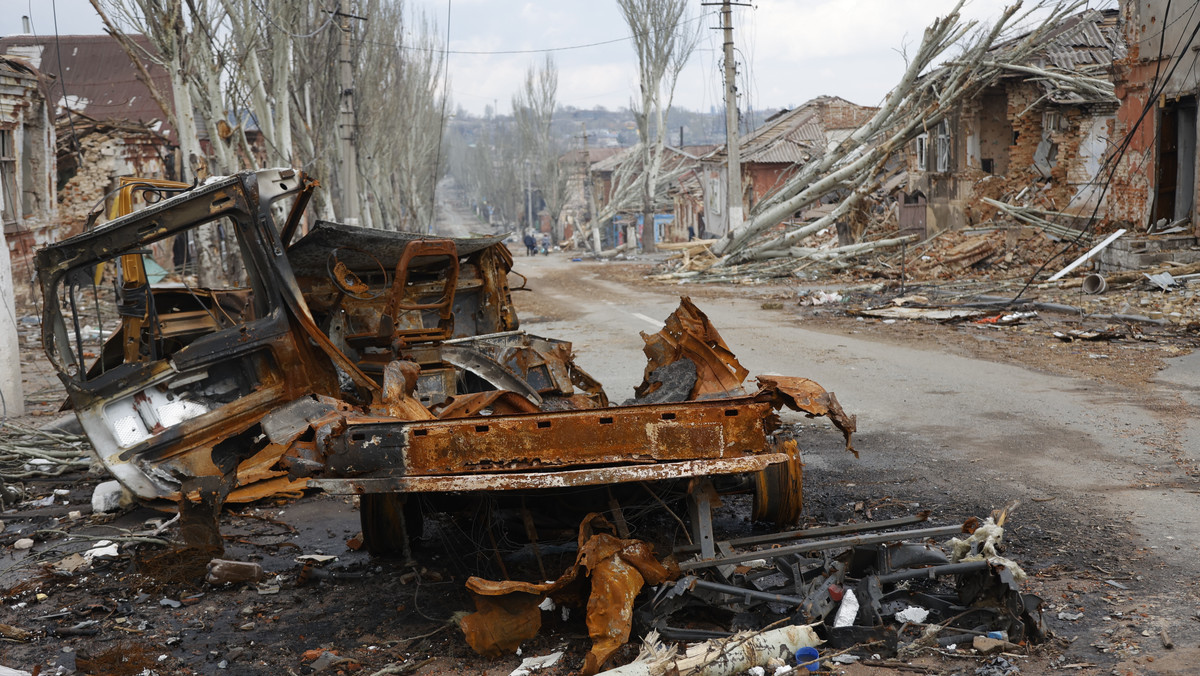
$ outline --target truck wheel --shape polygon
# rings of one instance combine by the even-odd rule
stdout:
[[[795,440],[787,440],[778,446],[778,451],[786,453],[789,457],[787,461],[769,466],[753,475],[754,495],[752,515],[753,520],[772,521],[779,527],[789,527],[798,522],[802,512],[803,502],[803,466]]]
[[[376,493],[360,495],[360,519],[365,547],[372,556],[382,557],[410,555],[410,544],[411,540],[420,537],[423,532],[423,518],[419,501],[394,493]]]

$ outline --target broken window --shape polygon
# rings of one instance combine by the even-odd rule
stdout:
[[[1170,103],[1160,111],[1158,139],[1157,185],[1154,209],[1154,220],[1166,219],[1171,222],[1191,218],[1194,203],[1197,147],[1196,134],[1197,106],[1195,97],[1185,97]]]
[[[81,381],[92,380],[123,363],[152,362],[168,358],[200,337],[247,323],[260,313],[254,306],[255,295],[248,283],[242,245],[231,219],[221,218],[151,242],[140,248],[71,270],[58,283],[56,298],[61,319],[53,335],[54,351],[67,374]]]
[[[916,151],[917,167],[919,171],[928,171],[927,154],[928,134],[922,133],[916,137],[915,149]]]
[[[1044,133],[1056,133],[1062,131],[1062,118],[1059,112],[1051,110],[1043,112],[1043,129]]]
[[[0,213],[4,225],[17,224],[19,211],[17,206],[16,157],[13,129],[1,129],[0,134],[0,204],[2,204],[2,213]]]
[[[939,124],[937,130],[936,144],[937,158],[936,171],[941,172],[947,172],[951,170],[950,163],[950,139],[949,124],[947,120],[942,120]]]

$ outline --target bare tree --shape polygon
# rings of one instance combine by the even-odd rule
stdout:
[[[372,96],[355,97],[359,111],[359,160],[373,213],[378,214],[380,227],[418,231],[431,227],[435,210],[435,187],[445,168],[441,145],[443,114],[444,53],[433,23],[424,16],[409,16],[401,2],[376,2],[361,47],[356,78],[360,92],[371,92]]]
[[[337,68],[337,45],[342,36],[321,4],[276,0],[92,0],[106,6],[116,21],[106,22],[119,39],[125,37],[116,26],[148,35],[153,51],[132,56],[162,65],[171,75],[174,110],[170,112],[186,160],[195,155],[214,172],[227,172],[267,165],[297,165],[324,180],[335,192],[343,187],[336,169],[340,156],[335,110],[341,89]],[[368,20],[351,22],[358,111],[358,163],[369,208],[363,222],[381,227],[423,227],[432,220],[435,184],[441,167],[438,148],[442,130],[441,93],[444,58],[433,24],[420,18],[411,22],[403,0],[363,0],[360,11]],[[323,218],[334,218],[333,206],[323,191],[316,194],[316,208]],[[209,140],[206,158],[198,141],[197,117]]]
[[[188,34],[183,15],[183,0],[109,0],[109,13],[121,24],[133,27],[135,31],[144,34],[148,39],[153,51],[142,50],[131,41],[123,41],[127,48],[141,50],[140,59],[163,67],[170,76],[171,92],[174,103],[174,115],[171,121],[178,137],[184,166],[175,168],[182,180],[188,173],[185,169],[191,156],[200,157],[201,153],[190,89],[189,64],[185,56],[189,51]],[[105,20],[110,32],[121,33],[111,21]]]
[[[512,105],[514,118],[519,132],[524,156],[531,163],[534,185],[539,189],[551,222],[551,236],[554,242],[561,242],[562,236],[559,219],[566,200],[566,187],[567,173],[561,165],[562,145],[554,135],[552,128],[557,101],[558,70],[551,56],[547,54],[541,68],[530,65],[522,89],[513,96]]]
[[[631,33],[633,45],[638,58],[638,77],[640,97],[632,106],[642,145],[642,165],[643,251],[654,252],[654,208],[653,201],[666,135],[665,124],[679,74],[694,51],[699,39],[697,25],[688,17],[687,0],[617,0]]]

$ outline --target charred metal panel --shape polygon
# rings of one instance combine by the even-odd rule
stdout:
[[[764,421],[771,412],[770,405],[741,399],[649,406],[639,406],[413,423],[350,421],[345,432],[332,440],[328,463],[329,473],[348,477],[386,470],[410,476],[476,472],[505,471],[603,464],[646,463],[693,459],[738,457],[759,453],[768,446]]]
[[[760,471],[773,464],[787,461],[787,455],[770,453],[729,459],[696,460],[625,466],[562,470],[552,472],[540,471],[460,475],[333,478],[309,479],[309,485],[332,493],[443,492],[516,490],[533,490],[652,481],[753,472]]]

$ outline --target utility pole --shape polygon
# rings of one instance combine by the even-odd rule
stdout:
[[[722,0],[722,22],[723,40],[727,149],[727,212],[728,222],[726,232],[733,232],[741,227],[743,222],[742,187],[740,168],[739,128],[736,94],[736,65],[734,59],[732,8],[733,4],[732,0]]]
[[[536,237],[533,225],[533,208],[532,197],[531,170],[530,163],[527,159],[525,162],[526,184],[526,189],[525,193],[526,201],[527,223],[530,234]]]
[[[597,215],[597,211],[590,168],[590,156],[586,123],[582,121],[583,149],[583,185],[586,204],[585,207],[587,216],[586,221],[591,229],[594,242],[594,250],[598,255],[601,250],[601,241],[600,224],[592,224],[592,219]]]
[[[356,123],[354,107],[354,83],[351,59],[350,18],[361,18],[350,14],[350,0],[340,0],[337,17],[341,35],[339,55],[340,67],[340,87],[339,134],[341,149],[341,173],[343,220],[349,224],[358,224],[360,215],[356,142]]]

